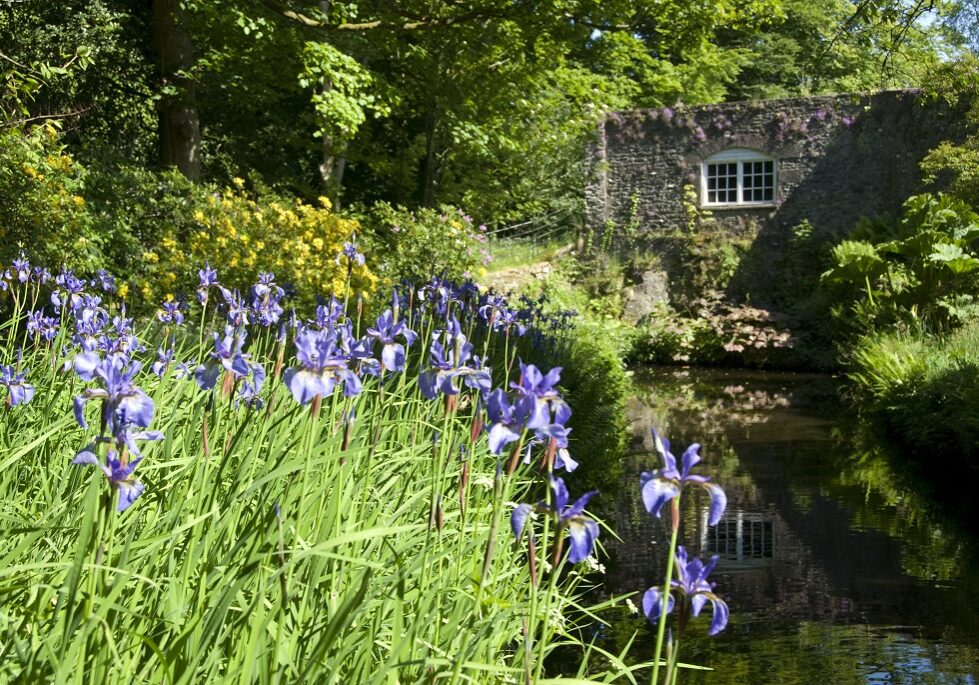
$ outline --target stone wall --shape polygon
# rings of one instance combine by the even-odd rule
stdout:
[[[942,140],[958,138],[956,117],[939,105],[925,104],[915,91],[889,91],[871,95],[822,96],[639,111],[607,115],[588,154],[589,180],[586,190],[586,217],[589,228],[597,234],[633,222],[650,250],[654,248],[659,236],[686,229],[699,205],[701,164],[705,158],[727,148],[749,148],[777,159],[776,196],[774,207],[709,208],[714,228],[755,240],[738,283],[741,294],[763,295],[766,283],[784,262],[792,228],[806,218],[820,235],[841,234],[853,227],[861,217],[898,212],[904,199],[921,190],[918,165],[924,154]],[[690,189],[698,194],[693,203]]]

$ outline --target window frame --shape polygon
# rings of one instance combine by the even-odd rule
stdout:
[[[778,173],[778,164],[775,158],[755,150],[740,148],[731,148],[714,154],[706,158],[702,161],[700,170],[701,206],[707,208],[777,207]],[[744,200],[745,186],[744,188],[745,164],[756,162],[772,162],[772,200]],[[736,164],[736,201],[714,202],[709,201],[708,180],[708,166],[718,164]],[[730,174],[725,177],[731,178]]]

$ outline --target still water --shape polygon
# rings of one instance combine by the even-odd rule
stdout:
[[[717,685],[979,684],[979,539],[961,514],[953,515],[962,483],[930,485],[868,439],[841,406],[831,378],[737,371],[653,371],[637,379],[640,391],[629,408],[633,439],[619,506],[607,516],[622,540],[609,542],[608,593],[641,592],[660,581],[668,537],[665,523],[648,515],[639,500],[639,472],[658,466],[648,431],[654,426],[671,439],[677,457],[690,442],[701,442],[703,462],[694,471],[712,477],[729,495],[728,509],[717,527],[706,526],[707,496],[686,490],[681,539],[691,552],[722,557],[711,579],[732,610],[729,626],[719,637],[707,638],[710,605],[681,638],[681,661],[709,666],[713,673],[685,671],[680,682]],[[650,657],[655,634],[639,618],[623,618],[604,629],[607,647],[620,650],[637,626],[642,632],[630,651],[632,661]],[[933,469],[942,470],[941,455],[927,455]]]

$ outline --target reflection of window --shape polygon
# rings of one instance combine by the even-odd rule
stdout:
[[[774,551],[774,537],[772,520],[759,514],[739,512],[722,517],[718,524],[707,532],[704,551],[711,554],[718,554],[726,558],[739,560],[772,558]]]
[[[703,162],[702,175],[702,204],[706,206],[735,205],[757,205],[774,204],[775,194],[776,167],[774,159],[753,151],[742,149],[729,149],[711,156]]]

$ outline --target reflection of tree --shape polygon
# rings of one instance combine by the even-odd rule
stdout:
[[[847,457],[839,460],[835,485],[840,488],[860,487],[866,494],[867,505],[853,510],[854,524],[862,528],[878,530],[896,538],[914,542],[905,546],[901,565],[909,575],[924,580],[958,580],[975,559],[976,552],[962,526],[943,511],[942,499],[934,497],[932,484],[900,462],[900,457],[874,438],[867,426],[857,426],[855,431],[834,430],[834,436]]]

